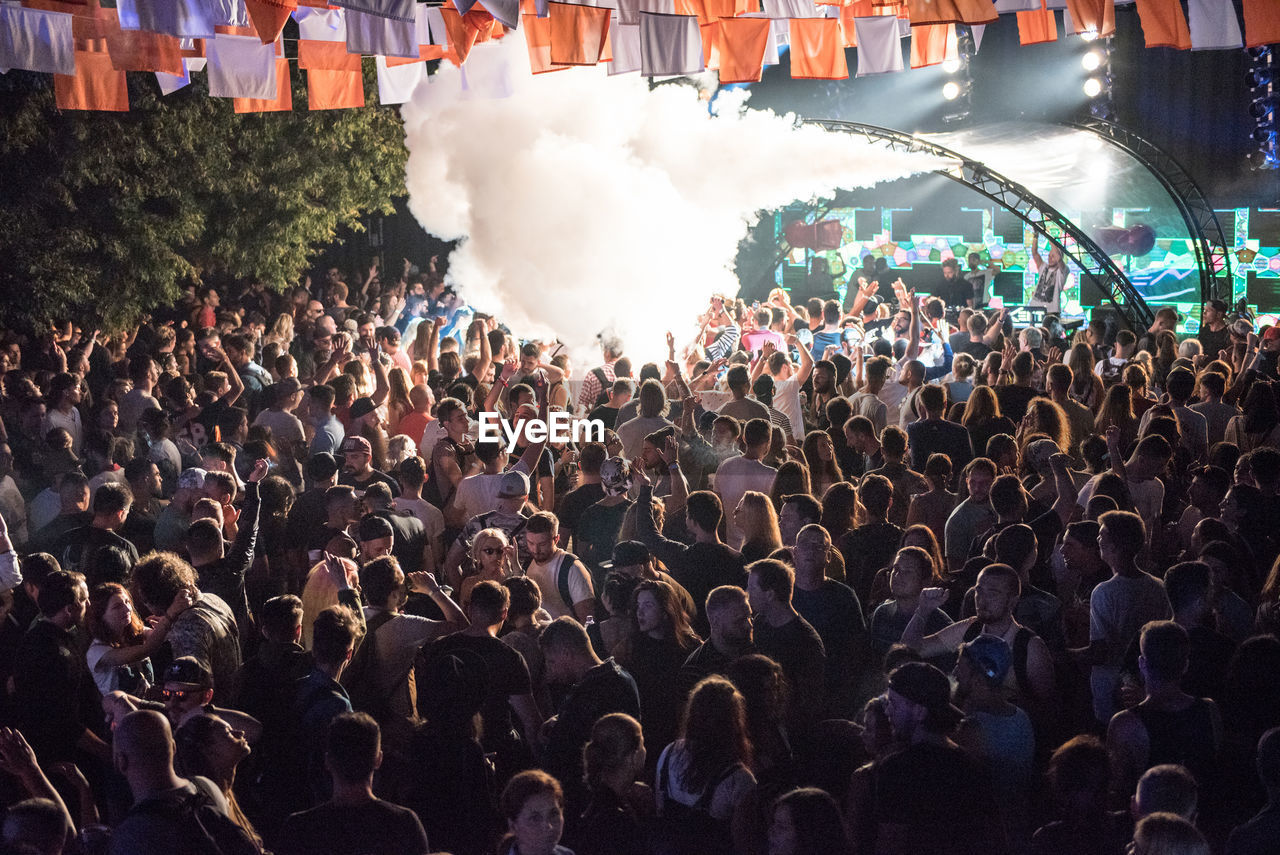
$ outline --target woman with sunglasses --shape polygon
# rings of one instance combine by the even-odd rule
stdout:
[[[141,697],[154,683],[154,674],[149,657],[163,645],[174,620],[194,603],[194,593],[186,590],[176,597],[166,614],[152,620],[149,628],[141,619],[135,610],[129,593],[121,584],[104,583],[95,587],[90,596],[87,614],[87,622],[92,641],[86,655],[87,663],[99,690],[104,696],[117,690]]]
[[[501,584],[504,579],[521,574],[515,544],[511,542],[502,530],[495,528],[486,528],[476,534],[469,549],[476,571],[462,581],[460,588],[460,602],[464,612],[467,607],[471,591],[478,582],[486,580]]]

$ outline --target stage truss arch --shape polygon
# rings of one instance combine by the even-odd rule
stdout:
[[[1118,124],[1093,117],[1077,123],[1070,123],[1069,127],[1094,133],[1138,160],[1161,184],[1174,202],[1185,222],[1191,236],[1201,277],[1201,303],[1220,297],[1219,279],[1223,280],[1227,297],[1231,294],[1231,271],[1229,247],[1220,222],[1213,208],[1198,185],[1175,158],[1155,144]]]
[[[829,130],[852,134],[883,145],[895,151],[922,152],[955,162],[954,166],[937,169],[936,173],[969,187],[1017,216],[1056,247],[1099,287],[1104,296],[1128,326],[1136,332],[1145,331],[1154,321],[1154,313],[1136,288],[1105,252],[1075,223],[1026,187],[994,171],[984,164],[953,150],[914,135],[873,125],[843,120],[807,118],[803,122]],[[1048,229],[1054,225],[1069,242],[1053,235]]]

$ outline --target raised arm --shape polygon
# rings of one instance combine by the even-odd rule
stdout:
[[[243,393],[245,388],[242,379],[223,348],[219,347],[212,352],[218,357],[220,367],[227,376],[229,384],[229,391],[222,396],[221,401],[228,406],[233,405]]]
[[[905,291],[911,306],[910,338],[905,357],[907,361],[916,359],[920,352],[920,340],[921,336],[920,323],[920,302],[915,296],[914,291]]]
[[[15,777],[31,797],[47,799],[59,809],[65,829],[65,836],[68,840],[76,834],[75,825],[67,806],[38,763],[34,752],[18,729],[0,728],[0,769]]]
[[[389,395],[389,383],[386,368],[381,361],[378,347],[375,343],[369,350],[370,363],[375,376],[375,389],[372,395],[371,399],[375,407],[380,406],[385,402]]]
[[[1069,523],[1075,508],[1079,492],[1071,476],[1069,467],[1071,462],[1071,456],[1060,452],[1051,456],[1050,463],[1053,471],[1057,496],[1051,509],[1057,513],[1061,522],[1064,527]]]
[[[446,316],[438,315],[430,320],[431,327],[428,333],[427,346],[427,355],[426,359],[429,371],[438,371],[439,346],[440,332],[447,321]]]
[[[473,372],[473,376],[480,380],[485,377],[493,361],[493,357],[489,340],[483,321],[474,321],[472,325],[479,324],[480,353],[478,362],[476,364]]]
[[[924,632],[929,615],[947,601],[949,594],[945,588],[932,587],[923,589],[918,600],[916,609],[903,632],[901,642],[914,650],[926,659],[954,652],[962,640],[965,631],[975,618],[951,624],[937,632],[926,636]]]
[[[796,377],[798,383],[801,387],[808,381],[813,369],[814,363],[810,349],[800,346],[797,337],[793,334],[788,334],[786,338],[786,342],[788,346],[796,346],[800,356],[801,362]]]

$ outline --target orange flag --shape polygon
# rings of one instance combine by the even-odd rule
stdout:
[[[1243,7],[1245,30],[1245,47],[1259,47],[1280,42],[1280,6],[1273,0],[1243,0]]]
[[[988,24],[997,21],[998,14],[991,0],[906,0],[905,4],[913,27],[928,24],[960,23],[967,24]]]
[[[130,110],[125,72],[114,70],[109,54],[75,51],[76,75],[54,75],[56,107],[66,110],[90,110],[124,112]]]
[[[958,44],[954,23],[943,25],[929,25],[912,27],[911,55],[911,68],[920,68],[940,64],[946,60],[956,58],[958,51]]]
[[[1055,12],[1044,7],[1043,1],[1042,8],[1038,11],[1017,12],[1020,45],[1029,45],[1057,41],[1057,25]]]
[[[1114,0],[1067,0],[1067,8],[1077,34],[1089,31],[1101,36],[1112,36],[1115,32],[1115,11]]]
[[[1191,50],[1190,33],[1180,0],[1137,0],[1136,5],[1144,35],[1146,47],[1170,47],[1182,50]]]
[[[838,18],[793,18],[790,22],[791,46],[791,74],[794,79],[825,79],[830,80],[845,79],[849,76]]]
[[[365,103],[362,71],[348,71],[315,69],[307,71],[308,97],[309,110],[341,109],[345,108],[362,107]]]
[[[549,58],[551,63],[559,65],[594,65],[600,62],[609,28],[611,9],[577,5],[551,1],[548,5],[549,12],[550,32]]]
[[[334,42],[303,39],[298,41],[298,68],[306,70],[361,71],[361,55],[348,53],[346,42]]]
[[[233,108],[235,113],[292,111],[292,98],[289,63],[287,59],[277,58],[276,62],[277,84],[277,97],[273,99],[259,99],[233,98]]]
[[[297,7],[297,0],[244,0],[254,29],[263,44],[271,43],[278,37],[290,15]]]
[[[841,8],[839,19],[842,35],[842,45],[847,48],[856,46],[856,27],[855,20],[858,7],[856,3]],[[870,0],[857,0],[861,3],[868,2]],[[869,17],[868,14],[862,17]]]
[[[557,65],[551,62],[551,17],[539,18],[534,15],[522,15],[532,74],[539,74],[562,70],[569,66]]]
[[[763,18],[726,18],[719,21],[720,80],[721,84],[756,82],[761,81],[764,56],[770,35],[770,21]]]
[[[471,49],[476,42],[477,32],[474,28],[468,27],[464,24],[463,19],[456,10],[447,7],[440,10],[445,24],[449,42],[448,49],[445,54],[454,64],[459,66],[464,63]]]
[[[162,72],[173,75],[183,75],[185,71],[180,50],[180,43],[177,37],[140,30],[117,30],[106,37],[107,48],[114,69],[122,71]]]
[[[760,0],[702,0],[702,8],[707,18],[711,20],[734,18],[748,13],[760,11]]]

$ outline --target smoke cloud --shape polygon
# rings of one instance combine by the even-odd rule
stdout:
[[[731,270],[739,243],[761,211],[845,188],[866,186],[938,167],[939,162],[925,155],[896,154],[846,134],[796,126],[794,117],[754,110],[723,109],[713,118],[693,87],[666,85],[652,90],[637,74],[607,76],[607,65],[532,76],[522,35],[517,31],[498,43],[476,46],[462,71],[449,66],[420,86],[403,109],[409,155],[407,171],[410,210],[426,230],[444,239],[466,238],[450,258],[450,278],[473,306],[494,311],[521,336],[563,339],[579,360],[599,358],[595,344],[601,332],[615,332],[635,359],[665,358],[664,331],[672,330],[682,345],[694,336],[694,319],[713,293],[735,294],[739,285]]]

